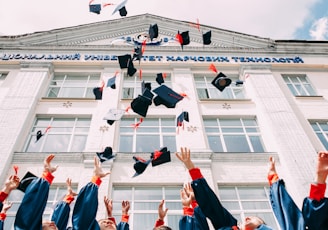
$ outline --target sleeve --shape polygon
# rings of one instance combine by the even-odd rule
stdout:
[[[303,202],[302,213],[304,218],[305,224],[308,229],[326,229],[328,225],[328,198],[324,197],[326,186],[325,184],[312,184],[310,189],[310,193],[309,197],[305,198]]]
[[[59,230],[66,230],[70,212],[70,202],[66,202],[65,200],[58,202],[56,206],[52,215],[51,220],[55,222],[58,229]]]
[[[270,200],[272,209],[277,220],[282,230],[294,230],[305,229],[304,222],[301,211],[299,209],[290,196],[285,188],[283,180],[279,180],[271,185],[270,190]]]
[[[199,206],[198,206],[194,208],[195,227],[197,227],[194,229],[201,230],[209,230],[208,222],[207,221],[206,217],[202,211],[201,210]]]
[[[4,220],[0,220],[0,230],[3,230],[4,228]]]
[[[50,184],[48,180],[43,178],[35,178],[27,188],[25,194],[16,214],[14,225],[15,230],[20,230],[33,229],[37,230],[42,228],[42,216],[47,202]],[[33,212],[31,211],[33,208]]]
[[[128,222],[121,221],[117,226],[117,230],[129,230],[129,226]]]
[[[164,225],[164,221],[159,219],[157,219],[155,223],[155,226],[153,227],[158,227]]]
[[[95,230],[100,229],[98,223],[96,219],[96,217],[98,206],[98,186],[100,185],[99,180],[96,184],[95,182],[90,182],[81,189],[77,197],[74,208],[73,213],[72,221],[73,227],[74,230],[78,230],[91,229]]]
[[[202,176],[198,168],[193,168],[189,172],[193,180],[191,184],[195,195],[196,200],[201,210],[205,216],[209,218],[213,225],[216,230],[222,227],[231,227],[237,225],[237,221],[222,205],[216,195],[213,191],[209,186],[206,181]]]

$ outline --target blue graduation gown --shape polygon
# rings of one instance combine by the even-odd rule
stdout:
[[[271,204],[272,208],[282,230],[302,230],[306,229],[313,230],[324,230],[328,229],[328,199],[326,198],[319,201],[313,200],[308,197],[304,199],[303,204],[302,211],[299,209],[290,196],[284,186],[284,181],[280,179],[271,185],[270,190],[270,194]]]
[[[35,178],[31,183],[26,189],[22,202],[17,211],[15,220],[14,225],[14,230],[42,230],[42,216],[47,202],[49,190],[50,185],[49,182],[42,178]]]
[[[70,204],[64,201],[61,201],[57,203],[57,204],[52,215],[51,220],[55,222],[58,229],[59,230],[66,230],[70,212]]]
[[[209,225],[208,227],[207,221],[205,216],[202,212],[200,208],[197,206],[194,210],[194,215],[192,216],[185,215],[180,218],[179,223],[179,230],[209,230]]]

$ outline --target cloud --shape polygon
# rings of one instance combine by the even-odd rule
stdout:
[[[309,32],[310,36],[315,40],[327,40],[328,38],[328,17],[322,17],[315,21],[312,25]]]

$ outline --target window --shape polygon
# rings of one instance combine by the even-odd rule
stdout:
[[[240,118],[232,119],[215,118],[211,119],[207,118],[204,121],[205,130],[207,135],[209,145],[213,152],[264,152],[264,149],[260,133],[259,128],[255,119],[249,118]]]
[[[221,92],[211,84],[211,83],[214,78],[209,76],[204,76],[196,75],[194,79],[195,79],[195,81],[198,97],[200,99],[244,99],[245,97],[244,92],[244,88],[242,84],[236,84],[236,80],[238,79],[238,76],[229,76],[229,77],[232,81],[232,83]]]
[[[158,150],[162,147],[166,147],[172,152],[176,152],[176,126],[174,118],[148,118],[143,121],[136,129],[132,126],[140,121],[136,118],[122,118],[120,124],[120,137],[119,152],[153,152],[154,150]]]
[[[273,213],[271,208],[269,196],[269,188],[264,186],[220,186],[219,184],[218,188],[219,194],[219,198],[223,206],[240,222],[248,216],[257,216],[263,219],[265,223],[274,229],[279,229]]]
[[[130,201],[130,206],[129,215],[130,213],[129,223],[132,229],[153,229],[155,223],[158,218],[158,206],[161,200],[165,199],[164,208],[170,209],[164,221],[166,225],[174,229],[179,229],[179,221],[182,215],[182,206],[180,196],[180,189],[182,188],[182,184],[181,186],[161,186],[155,187],[137,186],[133,187],[113,186],[112,196],[113,202],[113,215],[118,223],[121,218],[121,204],[124,199]]]
[[[67,192],[67,188],[66,185],[62,184],[52,184],[49,190],[48,200],[47,203],[46,207],[44,211],[43,218],[45,220],[50,220],[55,204],[63,199]],[[24,196],[24,193],[19,190],[16,189],[11,192],[8,198],[9,201],[12,202],[12,207],[8,210],[4,225],[5,225],[5,229],[13,229],[14,222],[15,220],[15,216],[18,209]],[[77,185],[72,183],[72,187],[73,191],[77,191]],[[72,211],[75,203],[75,201],[73,201],[70,206]],[[69,222],[68,225],[70,225]]]
[[[62,73],[55,73],[48,90],[47,97],[52,98],[94,98],[93,88],[100,86],[100,74],[73,73],[66,74]]]
[[[312,121],[310,123],[314,131],[320,140],[321,142],[324,146],[327,151],[328,149],[328,122],[326,121]]]
[[[90,118],[58,118],[53,117],[49,118],[37,118],[30,134],[25,151],[28,152],[80,152],[84,150],[84,149],[88,134],[91,120]],[[41,131],[43,135],[37,142],[36,140],[36,135],[38,131]],[[47,129],[48,128],[48,132],[45,132]]]
[[[287,85],[291,92],[294,96],[315,96],[316,94],[310,83],[307,80],[307,78],[305,74],[293,74],[285,75],[287,74],[282,74],[282,76]]]
[[[141,80],[138,76],[133,77],[129,77],[125,76],[124,78],[122,94],[122,99],[131,99],[136,98],[140,93],[141,95],[141,83],[142,81],[151,83],[152,90],[158,87],[159,85],[156,81],[157,73],[151,73],[153,74],[148,73],[144,73]],[[165,79],[164,78],[165,83],[164,83],[166,86],[171,87],[170,76],[168,73]]]

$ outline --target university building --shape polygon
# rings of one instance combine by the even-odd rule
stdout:
[[[169,211],[165,223],[177,230],[182,211],[179,191],[184,183],[192,181],[188,172],[174,154],[182,147],[190,147],[194,164],[200,168],[207,181],[227,209],[239,220],[250,215],[258,215],[274,228],[278,228],[270,206],[267,173],[269,157],[275,158],[279,176],[284,179],[287,189],[300,208],[315,176],[317,151],[328,149],[328,77],[328,41],[274,40],[203,25],[197,27],[190,22],[180,21],[149,14],[144,14],[119,19],[21,35],[0,37],[0,153],[1,185],[13,171],[13,166],[18,165],[18,176],[23,177],[27,171],[40,176],[43,169],[43,161],[48,154],[55,153],[54,165],[59,165],[49,192],[48,204],[44,214],[44,220],[50,218],[55,204],[66,192],[66,179],[71,177],[75,191],[79,191],[91,178],[96,155],[110,146],[115,157],[102,163],[103,169],[112,173],[103,180],[99,190],[99,208],[97,218],[107,217],[102,197],[107,196],[113,199],[115,216],[120,219],[122,200],[129,200],[131,204],[129,224],[133,230],[152,229],[157,218],[158,203],[163,199]],[[145,117],[131,109],[131,103],[142,94],[142,82],[150,83],[155,98],[155,89],[164,84],[182,97],[172,108],[152,102]],[[142,174],[135,176],[134,157],[150,160],[151,154],[165,147],[170,151],[171,161],[154,167],[151,162]],[[126,68],[121,68],[117,57],[128,54],[133,55],[135,46],[144,47],[143,57],[132,62],[136,71],[131,77]],[[8,199],[15,204],[8,212],[5,224],[6,228],[11,230],[16,212],[24,193],[15,189]],[[222,72],[232,83],[221,91],[211,83]],[[124,115],[110,125],[105,118],[109,110],[122,110]],[[176,39],[177,32],[189,31],[190,43],[182,46]],[[158,24],[158,37],[149,39],[149,26]],[[92,89],[103,86],[102,99],[96,99]],[[211,30],[211,43],[204,45],[202,34]],[[185,111],[189,119],[178,123],[176,118]],[[164,83],[159,84],[155,79],[160,72],[163,76]],[[115,87],[106,84],[115,77]],[[42,134],[37,141],[38,130]]]

